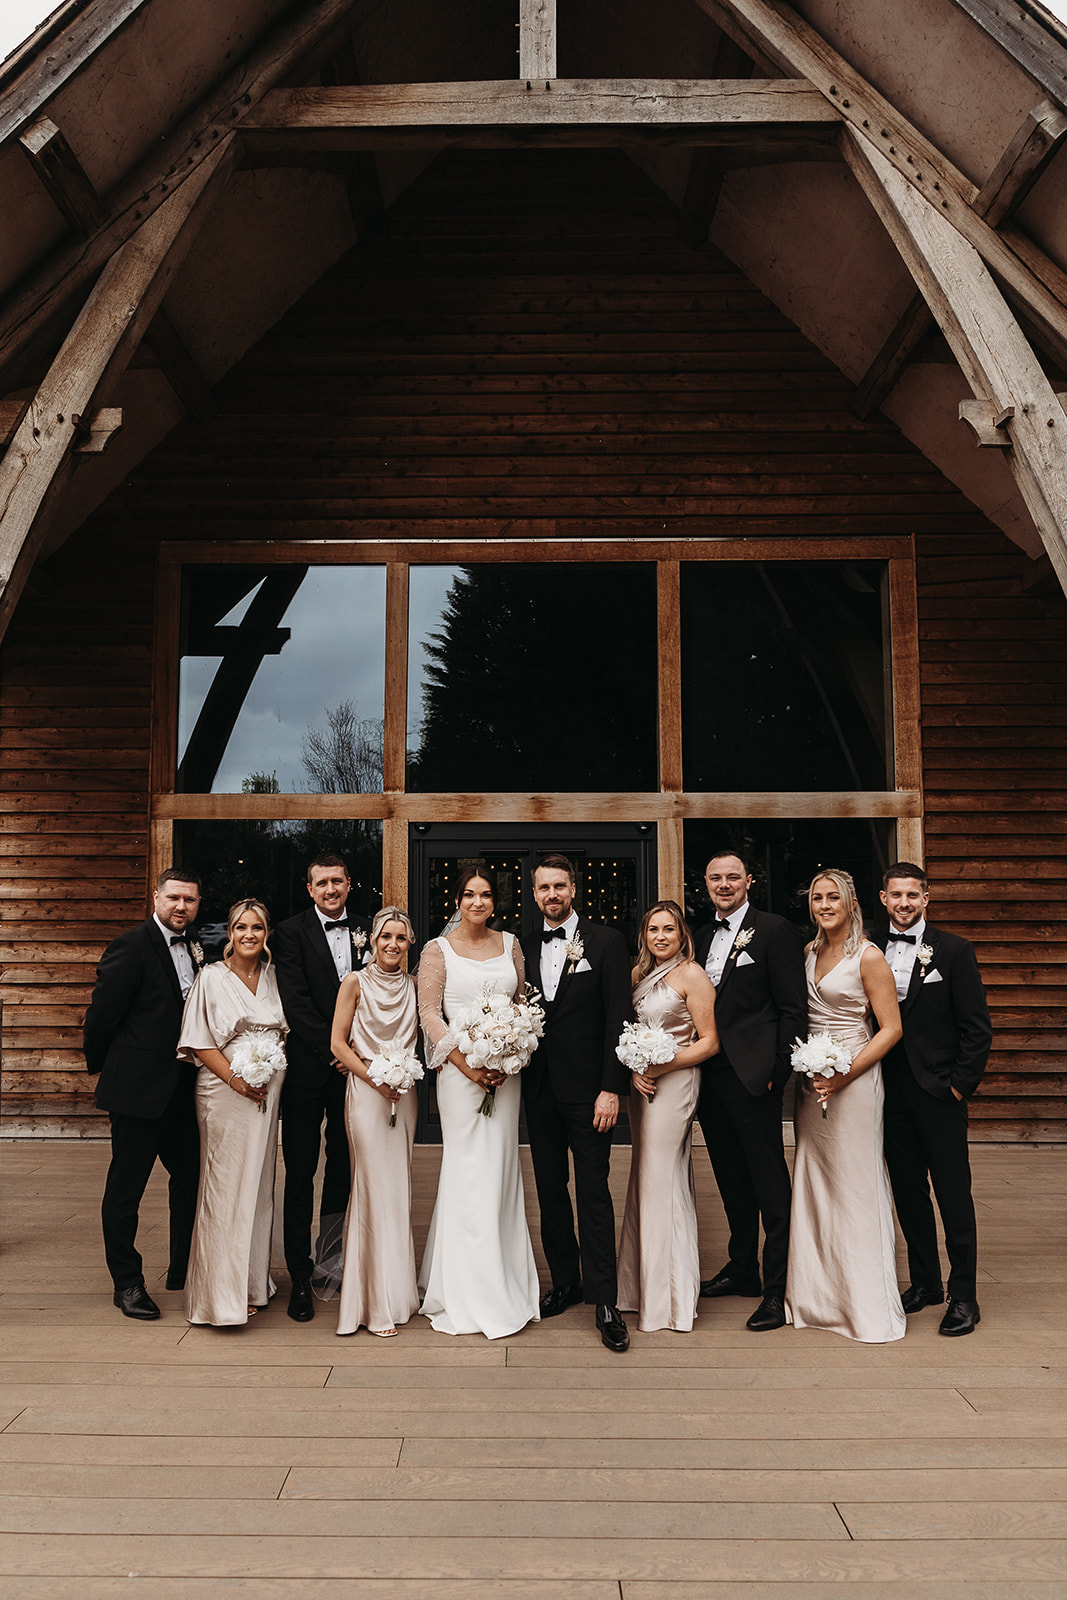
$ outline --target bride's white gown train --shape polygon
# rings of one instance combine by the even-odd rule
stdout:
[[[507,1078],[497,1090],[492,1117],[480,1115],[483,1089],[447,1060],[437,1076],[437,1094],[443,1134],[443,1151],[437,1196],[419,1278],[424,1294],[421,1310],[437,1331],[452,1334],[482,1333],[489,1338],[506,1337],[538,1319],[539,1284],[526,1220],[518,1138],[520,1088],[518,1076]],[[443,1013],[446,1022],[463,1007],[481,999],[487,985],[511,997],[519,984],[511,934],[504,933],[504,954],[482,962],[459,956],[444,938],[435,941],[445,961]]]

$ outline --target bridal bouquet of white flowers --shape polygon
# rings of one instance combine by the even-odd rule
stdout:
[[[625,1023],[616,1048],[617,1058],[634,1074],[645,1074],[652,1065],[665,1065],[673,1059],[676,1052],[675,1041],[668,1032],[656,1023],[641,1021]]]
[[[264,1029],[249,1029],[235,1040],[229,1060],[234,1076],[240,1076],[249,1087],[260,1088],[268,1084],[275,1073],[286,1067],[286,1057],[283,1043],[276,1030]],[[258,1110],[265,1112],[267,1103],[260,1101]]]
[[[810,1036],[805,1040],[796,1039],[791,1054],[791,1063],[793,1071],[800,1073],[810,1080],[818,1076],[825,1077],[848,1074],[851,1066],[851,1059],[847,1050],[833,1040],[828,1032],[824,1031]],[[821,1107],[823,1117],[827,1117],[827,1108],[824,1102]]]
[[[401,1094],[406,1093],[413,1085],[424,1077],[424,1070],[416,1055],[401,1042],[396,1040],[386,1043],[367,1065],[368,1077],[371,1083],[378,1087],[386,1086],[396,1090]],[[396,1103],[392,1102],[389,1127],[396,1127]]]
[[[508,1076],[515,1075],[527,1065],[544,1031],[544,1010],[538,1003],[539,993],[527,983],[523,996],[512,999],[488,985],[480,1000],[461,1010],[452,1021],[451,1028],[454,1043],[474,1070],[483,1068]],[[479,1109],[481,1115],[492,1116],[495,1102],[495,1087],[486,1090]]]

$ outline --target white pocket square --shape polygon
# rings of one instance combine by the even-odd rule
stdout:
[[[593,971],[588,961],[583,958],[577,965],[575,969],[575,973],[589,972]]]
[[[742,966],[755,964],[753,958],[744,951],[741,951],[737,957],[735,965],[739,967]]]
[[[923,983],[927,984],[944,981],[939,973],[935,968],[923,977]]]

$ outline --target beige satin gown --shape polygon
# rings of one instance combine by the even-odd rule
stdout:
[[[270,1273],[279,1101],[285,1070],[276,1072],[270,1082],[265,1112],[202,1065],[196,1078],[195,1097],[201,1144],[198,1199],[184,1298],[184,1312],[189,1323],[228,1327],[247,1323],[247,1306],[265,1306],[275,1290]],[[249,1030],[271,1030],[284,1039],[287,1030],[273,967],[262,967],[255,996],[221,961],[202,969],[187,997],[178,1048],[179,1058],[195,1061],[198,1049],[218,1049],[229,1061],[238,1037]]]
[[[830,1099],[824,1119],[816,1095],[806,1079],[797,1074],[796,1143],[786,1297],[786,1319],[796,1327],[834,1331],[859,1342],[885,1343],[904,1337],[905,1319],[897,1283],[892,1205],[883,1152],[883,1089],[881,1067],[878,1063]],[[856,954],[846,957],[816,984],[814,950],[806,956],[810,1034],[827,1031],[855,1057],[870,1038],[869,1005],[859,968],[866,944]]]
[[[392,1104],[364,1079],[348,1074],[345,1111],[352,1170],[352,1190],[344,1232],[344,1265],[336,1333],[354,1334],[362,1325],[377,1333],[405,1323],[418,1310],[419,1300],[411,1225],[411,1156],[417,1117],[417,1092],[413,1087],[396,1102],[396,1126],[390,1127]],[[350,1034],[351,1048],[367,1062],[387,1043],[398,1039],[414,1050],[418,1026],[415,981],[405,972],[388,974],[373,963],[359,971],[360,995]]]
[[[700,1283],[696,1204],[691,1155],[692,1126],[699,1096],[700,1068],[680,1068],[659,1078],[651,1105],[635,1089],[628,1098],[632,1137],[631,1164],[618,1263],[619,1309],[637,1312],[640,1331],[691,1331],[696,1316]],[[666,983],[659,984],[637,1005],[641,1021],[656,1022],[672,1035],[679,1049],[691,1043],[697,1034],[683,998]]]

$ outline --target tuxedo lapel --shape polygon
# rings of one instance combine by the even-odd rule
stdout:
[[[923,971],[916,952],[916,959],[914,963],[907,992],[901,1004],[901,1015],[906,1015],[917,999],[923,987],[924,981]],[[937,933],[928,924],[925,929],[923,942],[929,945],[934,952],[933,957],[926,970],[928,971],[936,965],[939,940]]]
[[[306,928],[309,946],[312,951],[323,964],[331,977],[337,982],[337,970],[321,919],[315,909],[311,908],[306,914]]]
[[[554,1005],[558,1004],[569,986],[578,965],[567,958],[564,963],[554,999],[550,1004]],[[584,945],[587,938],[589,925],[579,918],[576,931],[576,936]],[[587,955],[582,959],[588,959]]]
[[[741,934],[751,928],[754,934],[756,923],[756,914],[751,905],[740,927],[735,934],[717,986],[717,991],[721,991],[733,972],[740,952],[737,941]]]
[[[167,978],[179,1003],[183,1004],[181,986],[175,965],[170,953],[169,941],[160,931],[154,919],[149,919],[147,926],[148,937],[150,946],[161,963]]]

